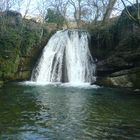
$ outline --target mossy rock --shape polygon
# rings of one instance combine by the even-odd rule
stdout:
[[[4,84],[4,82],[2,81],[0,81],[0,89]]]
[[[3,13],[3,16],[0,16],[0,80],[5,81],[21,79],[29,79],[30,75],[31,75],[31,71],[35,62],[33,61],[38,59],[37,58],[33,58],[40,55],[41,50],[44,46],[44,42],[47,42],[48,37],[49,39],[50,34],[48,31],[48,26],[47,28],[44,24],[43,28],[42,25],[38,23],[31,21],[33,20],[22,19],[22,22],[18,24],[16,23],[16,19],[17,17],[21,18],[20,13],[19,13],[12,11],[7,11]],[[23,61],[23,57],[28,58],[24,60]],[[42,34],[42,27],[43,29],[43,36]],[[21,65],[22,63],[22,67],[21,69]],[[39,55],[36,54],[39,53]],[[19,73],[21,74],[16,74]]]
[[[29,79],[31,75],[31,71],[20,71],[15,74],[15,79],[21,81],[29,80]]]
[[[96,83],[103,86],[116,87],[122,87],[129,88],[140,89],[140,71],[129,70],[129,72],[127,71],[120,71],[120,75],[118,71],[116,74],[112,74],[112,76],[104,77],[99,77],[98,76],[97,81]]]

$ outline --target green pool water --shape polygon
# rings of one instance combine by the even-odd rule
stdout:
[[[78,87],[67,86],[59,84],[39,86],[40,85],[32,85],[15,83],[11,83],[6,85],[0,89],[0,140],[103,140],[128,140],[140,140],[140,94],[130,91],[123,89],[95,88],[94,86]]]

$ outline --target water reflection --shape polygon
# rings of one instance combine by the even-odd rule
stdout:
[[[130,95],[128,91],[102,88],[103,89],[90,89],[66,87],[50,85],[48,86],[23,86],[15,84],[11,85],[9,84],[4,88],[0,90],[0,139],[28,140],[49,140],[47,139],[56,140],[54,139],[62,140],[70,140],[74,139],[79,140],[106,139],[140,139],[140,116],[140,112],[139,108],[140,102],[140,96],[131,94]]]

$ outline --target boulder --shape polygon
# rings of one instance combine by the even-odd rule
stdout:
[[[117,87],[133,88],[138,89],[140,88],[140,67],[138,68],[131,69],[119,71],[115,73],[112,73],[111,75],[104,77],[98,77],[96,83],[97,84],[102,86]]]

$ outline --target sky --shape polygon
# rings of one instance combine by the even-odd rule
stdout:
[[[37,17],[39,17],[38,3],[39,1],[43,1],[44,0],[23,0],[22,4],[21,2],[21,7],[19,11],[24,17],[25,13],[25,12],[27,8],[27,6],[29,2],[30,1],[30,4],[28,12],[27,17],[34,17],[32,18]],[[114,17],[119,15],[124,7],[123,6],[121,2],[121,0],[120,0],[116,3],[115,7],[117,7],[116,10],[114,10],[111,17]],[[131,2],[134,2],[136,0],[131,0]]]
[[[31,0],[29,8],[28,15],[29,16],[33,17],[37,15],[35,14],[38,14],[37,9],[37,0]],[[24,0],[24,2],[22,4],[20,12],[24,17],[25,13],[25,12],[29,2],[29,0]]]

